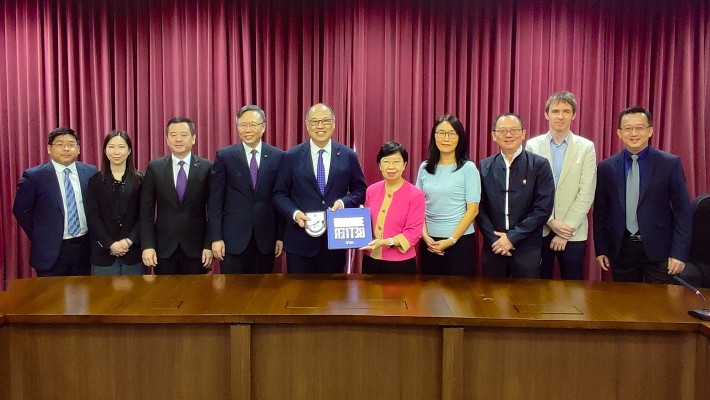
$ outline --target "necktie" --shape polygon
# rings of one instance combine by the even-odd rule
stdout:
[[[178,200],[182,203],[185,194],[187,182],[187,176],[184,167],[185,161],[179,161],[180,170],[179,169],[176,181],[176,189]]]
[[[71,171],[68,167],[64,171],[64,182],[66,201],[68,224],[68,231],[71,236],[75,237],[79,235],[80,231],[80,225],[74,189],[71,183],[70,175]]]
[[[252,149],[251,152],[252,155],[251,160],[249,166],[251,178],[252,186],[255,190],[256,187],[258,171],[258,166],[256,156],[257,158],[257,153],[258,153],[256,149]]]
[[[631,167],[628,173],[626,185],[626,229],[632,234],[636,234],[639,230],[637,215],[637,211],[639,196],[639,174],[638,155],[631,155],[632,161]]]
[[[321,194],[324,194],[326,185],[325,172],[323,161],[323,153],[326,151],[322,148],[319,152],[317,167],[317,181]]]

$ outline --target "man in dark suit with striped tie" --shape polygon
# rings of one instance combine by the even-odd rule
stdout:
[[[143,263],[157,274],[195,274],[204,273],[211,266],[212,260],[211,242],[207,234],[207,209],[210,172],[213,163],[190,152],[196,140],[196,125],[188,118],[176,117],[168,122],[166,128],[166,140],[172,155],[153,160],[149,163],[143,182],[140,213],[142,257]]]
[[[283,219],[276,213],[273,203],[273,188],[284,151],[261,141],[267,127],[265,113],[261,108],[255,105],[246,105],[240,109],[236,117],[237,129],[241,142],[222,149],[217,152],[210,180],[209,230],[212,241],[212,251],[215,258],[221,260],[220,269],[221,273],[270,273],[273,269],[275,258],[281,255],[283,247]]]
[[[76,161],[80,152],[79,137],[74,130],[64,127],[58,127],[50,132],[47,147],[47,151],[51,158],[50,162],[25,170],[18,186],[13,211],[16,219],[31,241],[30,262],[38,276],[66,276],[90,274],[90,246],[84,201],[86,197],[88,180],[97,170],[95,166]]]

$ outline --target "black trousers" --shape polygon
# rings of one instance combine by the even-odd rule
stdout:
[[[642,241],[633,241],[630,236],[626,235],[622,244],[618,258],[611,262],[611,270],[614,281],[623,282],[667,283],[673,283],[672,277],[668,273],[668,269],[667,260],[656,262],[649,260],[645,252]]]
[[[91,267],[90,260],[91,248],[88,234],[81,237],[63,240],[58,257],[51,270],[45,271],[36,270],[37,277],[56,276],[86,276],[91,275]],[[40,244],[32,244],[35,245],[42,245]]]
[[[232,254],[226,253],[223,260],[220,264],[220,272],[224,274],[258,274],[271,273],[274,267],[275,255],[273,252],[275,244],[271,244],[272,254],[262,254],[258,247],[253,233],[245,250],[239,254]]]
[[[291,253],[287,253],[287,273],[322,273],[331,274],[344,272],[347,250],[333,250],[321,249],[319,253],[313,257],[302,256]]]
[[[446,249],[443,256],[432,253],[428,251],[426,243],[420,240],[419,250],[422,274],[431,275],[473,276],[476,268],[475,262],[476,258],[475,234],[468,234],[462,236],[454,245]],[[447,238],[431,237],[436,241],[445,239]]]
[[[493,278],[505,278],[509,277],[516,278],[540,278],[541,249],[539,248],[512,250],[512,256],[498,255],[484,245],[482,252],[482,262],[483,276]]]
[[[551,233],[543,239],[543,243],[541,251],[541,278],[546,279],[553,279],[554,267],[554,261],[556,257],[559,265],[561,279],[566,280],[584,280],[584,264],[587,246],[587,241],[568,241],[563,251],[555,251],[550,248],[551,241],[555,237],[555,233]]]
[[[362,273],[365,274],[416,274],[416,256],[410,259],[398,261],[389,261],[376,259],[364,254],[362,262]]]
[[[207,269],[203,267],[201,258],[191,258],[187,257],[179,244],[178,247],[170,257],[166,258],[158,258],[158,264],[154,269],[155,275],[178,275],[199,274],[203,274],[207,272]]]

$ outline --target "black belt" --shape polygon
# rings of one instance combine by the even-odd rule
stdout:
[[[77,244],[83,242],[86,236],[85,234],[84,236],[76,237],[68,239],[64,239],[63,241],[64,243]]]
[[[626,231],[627,239],[633,242],[642,242],[642,237],[640,233],[632,234],[627,230]]]

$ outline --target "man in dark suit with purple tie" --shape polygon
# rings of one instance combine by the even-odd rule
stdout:
[[[74,130],[64,127],[58,127],[49,134],[47,151],[51,158],[50,162],[25,170],[19,183],[13,209],[13,214],[31,242],[30,261],[38,276],[57,276],[90,275],[90,246],[84,202],[89,178],[97,172],[96,167],[76,161],[80,152],[79,138]]]
[[[651,113],[640,107],[631,107],[622,111],[619,116],[617,134],[626,147],[623,151],[601,162],[598,167],[598,176],[593,213],[595,250],[598,264],[607,272],[610,268],[615,281],[662,283],[670,283],[672,276],[682,272],[688,259],[691,227],[691,208],[682,164],[679,157],[648,146],[653,132],[653,123]]]
[[[275,258],[281,255],[283,247],[283,219],[275,210],[273,202],[273,188],[284,151],[261,141],[267,126],[264,110],[255,105],[245,105],[236,115],[237,128],[241,142],[222,149],[217,152],[210,181],[209,226],[213,256],[219,259],[222,273],[267,273],[272,272]]]
[[[210,172],[212,162],[196,155],[191,152],[196,136],[195,124],[189,118],[175,117],[168,122],[166,128],[166,140],[172,155],[153,160],[149,164],[142,183],[140,221],[142,254],[143,263],[157,274],[196,274],[205,273],[212,263],[211,241],[207,234],[207,209]]]
[[[331,140],[335,127],[335,117],[331,107],[321,103],[311,106],[306,114],[306,126],[311,140],[294,147],[285,154],[276,182],[274,193],[274,202],[278,211],[287,222],[284,233],[284,248],[287,254],[287,267],[289,273],[343,273],[346,257],[346,250],[328,250],[327,235],[314,237],[309,235],[304,228],[310,219],[305,213],[325,211],[328,207],[333,211],[343,208],[359,207],[364,201],[366,188],[365,180],[356,153],[346,146]]]

